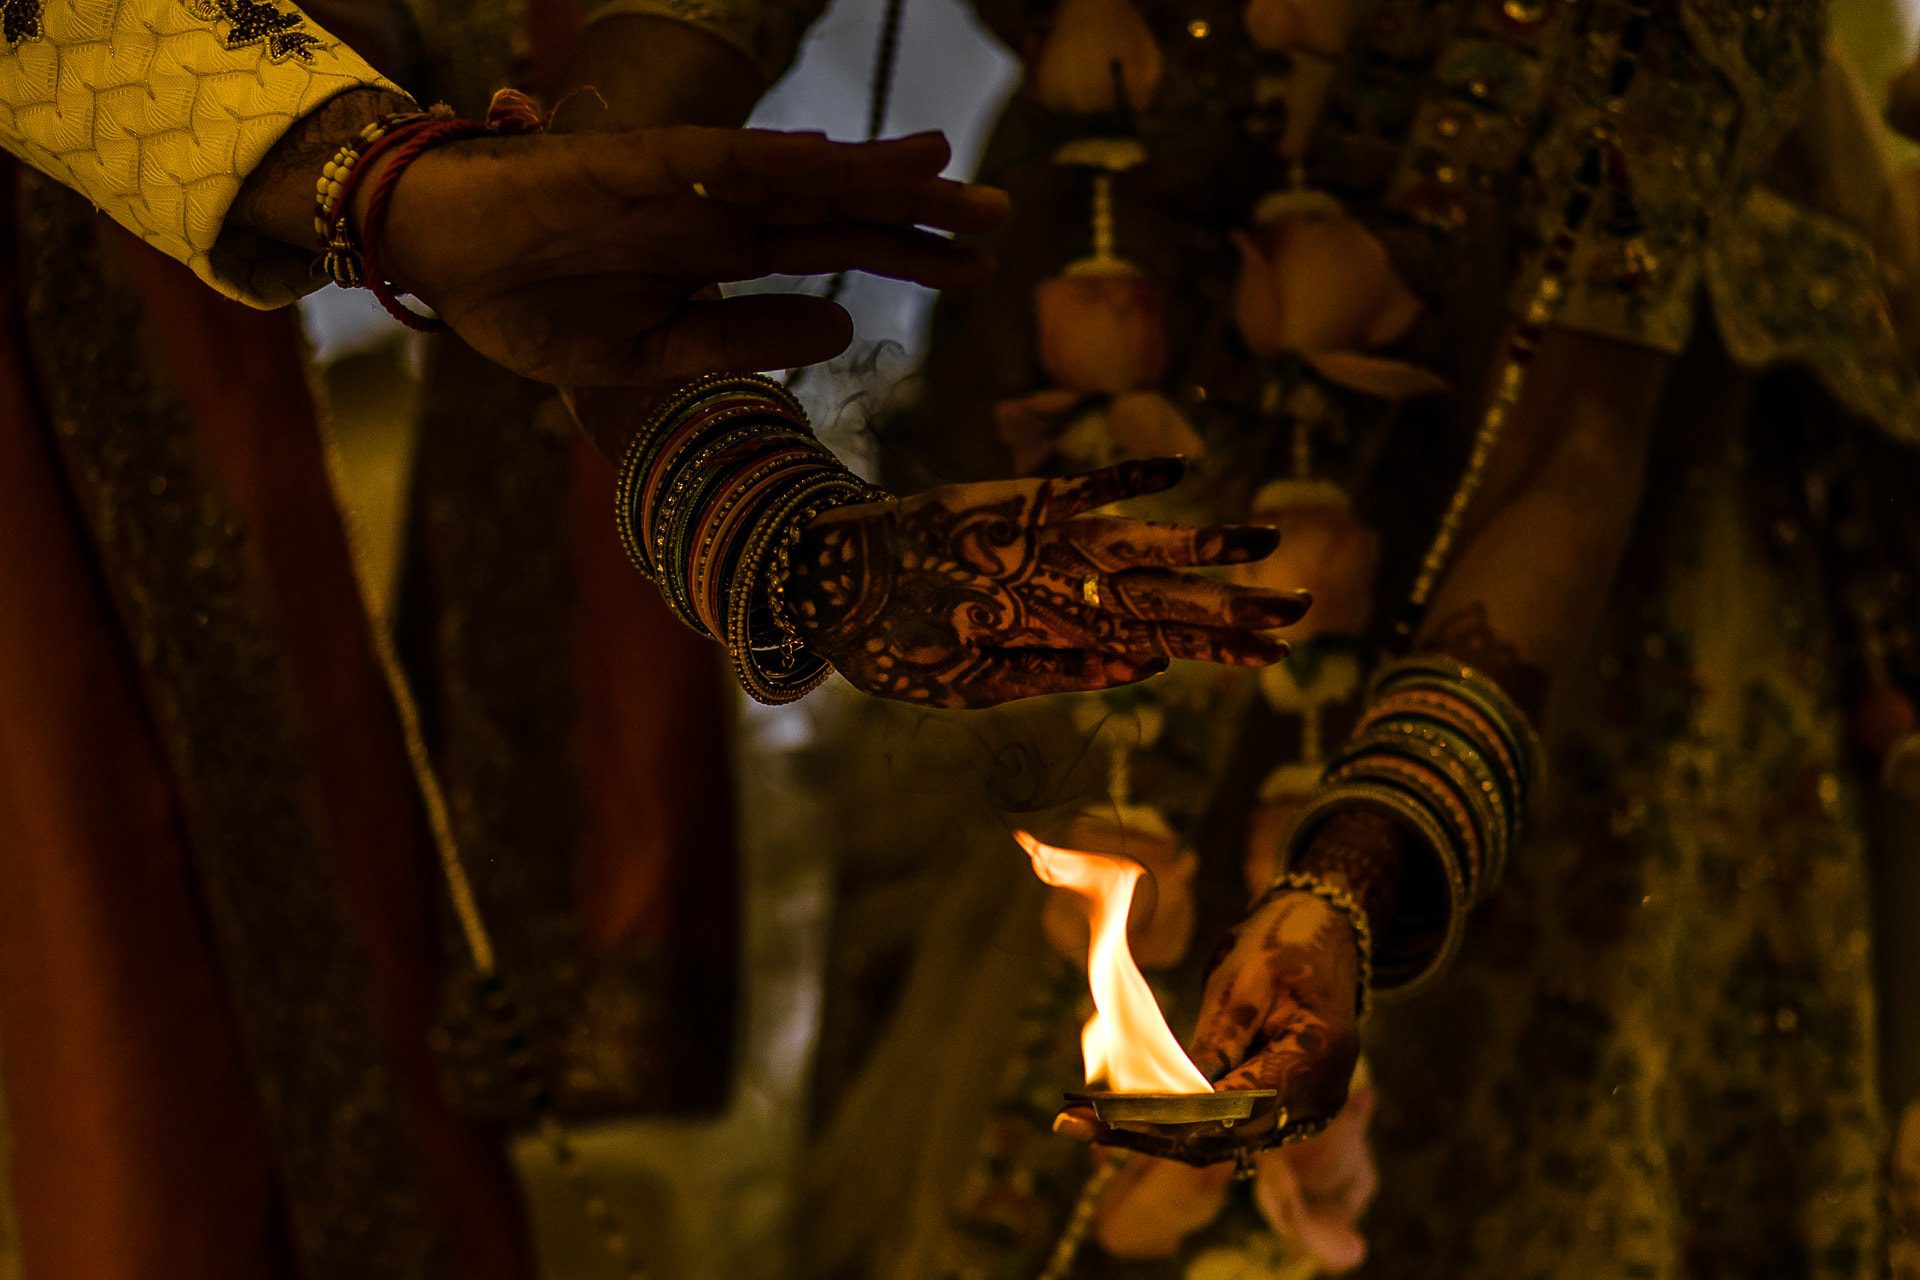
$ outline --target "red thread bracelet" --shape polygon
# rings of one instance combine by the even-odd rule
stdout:
[[[371,191],[360,237],[365,284],[389,314],[413,331],[444,332],[447,327],[439,318],[419,313],[404,305],[378,262],[392,195],[406,169],[425,152],[445,144],[493,134],[523,134],[543,131],[547,125],[534,100],[518,90],[503,89],[495,93],[484,122],[436,115],[398,125],[376,141],[345,178],[336,206],[336,224],[347,219],[361,179],[373,169],[375,160],[387,155],[389,161]]]

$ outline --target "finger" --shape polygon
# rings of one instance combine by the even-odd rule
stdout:
[[[1290,1126],[1315,1128],[1334,1118],[1345,1102],[1359,1054],[1358,1030],[1330,1023],[1303,1007],[1276,1019],[1269,1017],[1262,1033],[1254,1038],[1252,1053],[1218,1081],[1219,1089],[1273,1089],[1288,1113]]]
[[[939,179],[951,153],[945,138],[936,132],[871,143],[833,143],[818,135],[681,126],[633,134],[625,147],[602,146],[587,155],[598,180],[614,194],[649,197],[698,188],[710,202],[746,209],[752,217],[788,223],[845,219],[927,225],[963,232],[991,230],[1003,223],[1010,208],[1005,192]]]
[[[940,178],[907,188],[882,188],[861,193],[857,202],[858,216],[869,222],[923,226],[957,234],[980,235],[1000,229],[1011,213],[1010,197],[1001,189]],[[765,226],[801,226],[841,220],[853,214],[850,200],[841,196],[806,197],[792,194],[783,199],[739,206],[753,222]]]
[[[1059,535],[1095,566],[1106,571],[1156,567],[1172,568],[1244,564],[1264,559],[1279,546],[1279,531],[1263,525],[1226,525],[1204,528],[1111,516],[1084,516],[1061,525]]]
[[[1120,501],[1164,491],[1179,483],[1186,473],[1185,461],[1179,457],[1125,461],[1108,467],[1043,482],[1040,488],[1039,510],[1043,519],[1063,521]]]
[[[1266,667],[1284,659],[1290,651],[1290,646],[1254,631],[1152,622],[1119,621],[1116,626],[1100,629],[1097,644],[1105,651],[1131,657],[1154,653],[1169,658],[1240,667]]]
[[[914,283],[935,289],[973,288],[987,283],[994,265],[986,254],[924,230],[859,223],[837,223],[823,226],[778,228],[759,232],[765,258],[753,274],[824,275],[851,270]]]
[[[1222,583],[1193,574],[1161,569],[1141,569],[1100,576],[1097,590],[1103,607],[1138,620],[1181,623],[1201,627],[1265,630],[1292,625],[1305,614],[1312,598],[1305,592],[1287,592]]]
[[[625,149],[630,161],[624,172],[643,182],[665,182],[676,188],[699,182],[713,200],[729,203],[754,203],[791,194],[845,193],[883,185],[910,186],[935,179],[951,158],[950,148],[939,133],[925,133],[898,139],[859,143],[834,142],[817,133],[670,125],[633,135],[642,145]]]
[[[982,648],[961,693],[971,707],[989,706],[1031,697],[1062,693],[1096,691],[1136,683],[1165,671],[1167,660],[1154,654],[1139,658],[1074,649],[1022,648]]]
[[[1338,1071],[1317,1069],[1283,1044],[1259,1051],[1220,1081],[1217,1089],[1276,1089],[1284,1116],[1283,1131],[1316,1131],[1334,1119],[1345,1104],[1351,1072],[1350,1065]]]
[[[829,360],[845,351],[853,338],[852,321],[844,309],[827,299],[797,294],[747,294],[715,301],[692,301],[679,308],[674,317],[647,336],[642,355],[649,374],[675,380],[718,371],[734,372],[792,368]]]
[[[1188,1045],[1188,1055],[1207,1079],[1219,1085],[1246,1058],[1261,1025],[1262,1013],[1259,1004],[1239,988],[1237,969],[1223,964],[1206,982],[1203,995],[1202,1010]]]
[[[1197,1166],[1215,1164],[1233,1159],[1239,1150],[1256,1151],[1270,1140],[1280,1115],[1271,1105],[1251,1119],[1229,1127],[1220,1125],[1168,1127],[1139,1127],[1110,1125],[1094,1118],[1090,1108],[1070,1107],[1057,1114],[1053,1125],[1054,1133],[1081,1142],[1122,1149]]]

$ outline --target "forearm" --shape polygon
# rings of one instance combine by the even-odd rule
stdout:
[[[1553,334],[1541,345],[1525,396],[1494,459],[1488,504],[1470,518],[1468,530],[1415,638],[1413,651],[1444,654],[1487,673],[1533,719],[1543,715],[1555,680],[1583,650],[1601,613],[1638,506],[1652,417],[1669,358],[1654,351],[1572,334]]]
[[[553,127],[560,132],[633,129],[665,124],[742,125],[767,86],[763,73],[735,46],[696,26],[655,16],[620,14],[592,23],[565,71]]]
[[[340,94],[294,124],[244,182],[228,216],[229,226],[311,252],[317,248],[314,222],[315,182],[340,146],[381,115],[414,109],[409,99],[394,91],[372,88]]]
[[[1554,334],[1543,343],[1529,378],[1529,387],[1489,463],[1486,486],[1413,645],[1414,652],[1447,657],[1490,678],[1528,719],[1539,721],[1557,676],[1581,654],[1599,617],[1638,505],[1653,409],[1668,359],[1658,353],[1574,335]],[[1293,865],[1352,891],[1376,921],[1390,922],[1420,915],[1422,900],[1447,892],[1415,833],[1380,813],[1356,809],[1331,815],[1299,850]]]

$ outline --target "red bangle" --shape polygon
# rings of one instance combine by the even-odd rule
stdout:
[[[360,180],[373,169],[375,161],[385,155],[389,161],[372,188],[360,236],[365,285],[389,313],[413,331],[444,332],[447,326],[437,318],[414,311],[401,302],[397,291],[380,266],[380,251],[393,192],[406,169],[425,152],[444,144],[494,134],[521,134],[544,131],[546,122],[533,99],[517,90],[503,89],[495,94],[484,121],[466,120],[436,113],[398,125],[376,141],[362,156],[344,181],[335,208],[336,225],[347,220]]]

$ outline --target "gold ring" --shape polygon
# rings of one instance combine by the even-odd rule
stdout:
[[[1083,580],[1081,586],[1081,594],[1084,601],[1090,606],[1097,608],[1101,606],[1101,595],[1098,574],[1089,574]]]
[[[698,198],[704,200],[711,198],[709,190],[703,182],[695,181],[690,184],[694,195]]]

